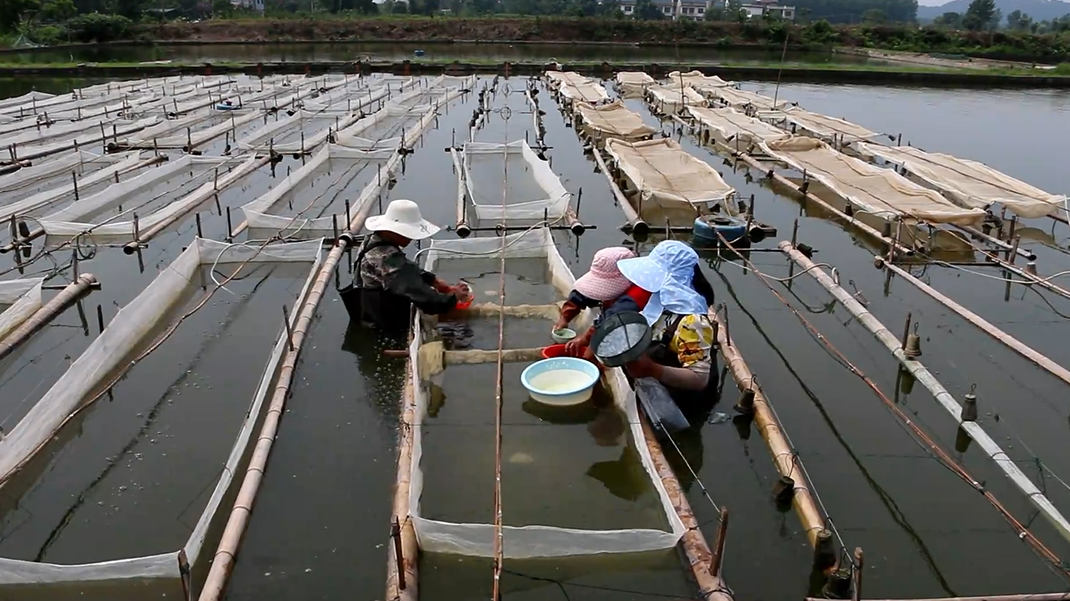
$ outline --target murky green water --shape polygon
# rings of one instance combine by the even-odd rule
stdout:
[[[864,383],[829,355],[758,280],[732,264],[708,271],[720,301],[728,304],[732,336],[776,409],[845,545],[866,550],[866,597],[926,597],[1065,590],[1066,583],[1033,555],[989,504],[918,445]],[[395,472],[395,439],[402,366],[348,325],[338,296],[327,294],[307,346],[228,594],[230,600],[382,599]],[[909,311],[921,324],[923,361],[957,397],[976,384],[983,424],[1057,505],[1070,512],[1070,492],[1050,474],[1037,476],[1037,456],[1065,481],[1070,473],[1065,385],[1008,351],[900,280],[887,291],[866,246],[839,226],[801,213],[798,204],[751,183],[684,136],[684,148],[716,165],[742,195],[756,194],[759,218],[778,227],[781,235],[761,246],[774,247],[800,219],[799,239],[818,249],[817,260],[837,266],[841,281],[859,288],[874,314],[896,333]],[[983,161],[1055,194],[1070,191],[1070,177],[1058,162],[1070,153],[1070,94],[1053,91],[975,91],[785,85],[777,93],[812,110],[855,121],[875,130],[898,134],[924,148]],[[740,598],[800,598],[809,588],[809,547],[794,514],[778,512],[769,493],[777,475],[760,435],[724,422],[677,441],[711,497],[732,511],[725,576]],[[507,599],[645,599],[689,592],[674,556],[670,554],[617,563],[507,562]],[[1070,365],[1066,339],[1070,300],[1018,287],[1008,297],[990,269],[930,268],[921,273],[931,284],[1063,365]],[[955,449],[956,424],[918,384],[910,394],[896,393],[896,363],[815,283],[804,276],[780,291],[832,342],[947,449]],[[545,93],[541,95],[554,168],[570,191],[584,190],[580,218],[599,227],[580,238],[558,233],[559,250],[577,274],[584,272],[595,250],[626,241],[616,228],[625,219]],[[444,148],[466,131],[474,99],[455,104],[409,158],[391,197],[417,200],[427,218],[444,225],[455,221],[455,178]],[[449,600],[487,598],[492,572],[486,562],[429,555],[422,563],[422,598]],[[1070,559],[1070,549],[975,446],[955,456],[1058,555]],[[92,305],[128,302],[152,277],[117,249],[103,249],[86,269],[98,274],[106,288],[90,298]],[[90,418],[94,434],[78,436],[86,459],[69,464],[86,478],[99,474],[98,460],[118,438],[107,430],[114,419],[133,421],[134,408],[101,405]],[[192,217],[146,249],[146,263],[160,269],[196,231]],[[712,539],[715,511],[681,461],[674,461],[705,534]],[[494,114],[479,139],[490,141],[523,138],[530,117],[515,113],[508,122]],[[606,489],[565,494],[571,506],[598,499],[629,514],[643,507]],[[1031,242],[1042,274],[1070,269],[1067,254]],[[228,440],[234,429],[209,409],[187,415],[202,430]],[[493,491],[487,483],[452,492],[452,502],[488,505]],[[226,201],[236,208],[276,182],[265,167],[244,193]],[[777,253],[755,254],[751,259],[768,274],[784,277],[788,265]],[[221,237],[228,227],[213,205],[201,214],[206,236]],[[1029,226],[1066,248],[1070,229],[1038,221]],[[32,86],[60,89],[70,83],[24,80],[0,88],[0,95],[14,95]],[[190,470],[168,473],[169,485],[193,491],[204,485]],[[450,444],[440,459],[459,469],[477,451]],[[129,540],[126,522],[95,522],[81,527]],[[78,559],[94,552],[100,533],[65,542]],[[571,524],[594,508],[554,508],[547,518]],[[232,356],[217,359],[220,369],[259,370],[260,356],[251,364]],[[170,537],[142,525],[140,543],[169,546]],[[281,300],[262,303],[263,323],[278,325]],[[475,374],[454,385],[487,390],[494,382]],[[578,481],[595,486],[586,463],[575,462]],[[622,446],[591,462],[625,462]],[[546,451],[567,455],[552,461],[567,465],[569,446],[552,444]],[[730,412],[735,393],[730,383],[719,411]],[[574,442],[586,444],[590,433],[579,432]],[[349,267],[342,264],[340,280],[348,281]],[[771,94],[771,85],[746,87]],[[69,503],[59,494],[50,502]]]

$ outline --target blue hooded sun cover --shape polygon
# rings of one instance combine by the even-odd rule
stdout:
[[[665,311],[681,315],[696,314],[706,314],[708,309],[705,299],[694,289],[692,282],[695,267],[698,263],[698,255],[691,247],[679,241],[667,240],[658,244],[648,256],[618,261],[617,265],[622,274],[636,285],[653,294],[642,312],[648,323],[652,326]]]

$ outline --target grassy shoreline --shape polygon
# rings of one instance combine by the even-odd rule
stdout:
[[[735,80],[807,82],[845,84],[1000,87],[1070,88],[1070,77],[1042,71],[952,69],[888,65],[840,64],[702,63],[657,64],[625,62],[584,61],[565,63],[563,68],[609,79],[617,71],[644,71],[660,77],[674,70],[697,70]],[[266,75],[278,73],[318,73],[337,72],[358,73],[385,72],[419,74],[496,74],[526,76],[542,74],[546,66],[543,62],[505,62],[490,60],[442,61],[414,59],[415,60],[367,62],[330,61],[181,63],[87,63],[0,63],[0,76],[9,77],[24,75],[47,77],[84,76],[118,77],[219,73],[242,73]]]
[[[256,18],[216,19],[200,22],[181,22],[126,24],[125,28],[99,28],[93,32],[75,31],[59,37],[61,27],[41,34],[48,39],[35,40],[56,50],[83,46],[60,45],[69,41],[121,45],[233,45],[251,43],[391,44],[414,43],[426,45],[489,44],[538,46],[576,44],[609,47],[696,47],[718,49],[780,50],[786,41],[792,49],[829,51],[833,47],[924,53],[956,54],[988,59],[1033,61],[1053,64],[1070,61],[1070,34],[1035,34],[1011,32],[968,32],[900,24],[841,26],[818,21],[804,25],[775,21],[721,22],[552,17],[505,15],[490,17],[448,17],[384,16],[368,18],[317,16],[313,18]]]

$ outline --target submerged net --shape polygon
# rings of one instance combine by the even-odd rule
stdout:
[[[773,141],[787,138],[791,135],[776,127],[728,107],[720,108],[689,107],[689,113],[695,119],[704,138],[716,142],[745,150],[753,144],[764,141]]]
[[[199,238],[156,277],[144,291],[120,310],[110,324],[0,443],[0,480],[2,486],[52,439],[70,416],[85,406],[122,364],[166,319],[183,298],[190,285],[198,280],[203,267],[237,266],[245,264],[285,263],[307,263],[311,268],[303,288],[296,300],[299,305],[308,294],[321,261],[322,240],[268,246],[262,250],[252,246],[227,244]],[[227,513],[217,511],[223,499],[241,484],[232,478],[254,445],[250,445],[255,424],[261,415],[278,366],[287,346],[286,328],[280,326],[280,333],[262,377],[252,397],[248,411],[214,491],[183,549],[149,556],[75,565],[46,563],[0,558],[0,587],[21,585],[156,579],[177,579],[182,577],[181,561],[185,558],[192,567],[204,559],[202,552],[208,533]],[[292,328],[299,312],[295,310],[290,318]]]
[[[608,104],[596,105],[578,104],[577,110],[582,120],[582,129],[588,135],[596,139],[615,138],[627,141],[638,141],[648,138],[658,131],[654,128],[646,124],[640,115],[629,109],[619,100]]]
[[[961,208],[945,198],[939,193],[912,182],[892,170],[879,167],[840,153],[820,140],[804,137],[793,137],[785,140],[764,143],[760,145],[767,154],[812,177],[841,198],[874,215],[886,219],[904,216],[921,221],[967,225],[977,223],[985,217],[983,210]]]
[[[6,281],[0,281],[0,342],[38,310],[42,305],[42,290],[43,278],[29,278]]]
[[[625,431],[634,445],[625,452],[635,454],[633,475],[641,478],[651,497],[650,514],[634,515],[634,522],[653,522],[663,527],[592,528],[586,519],[570,527],[547,524],[555,507],[527,504],[539,517],[510,517],[529,492],[509,489],[519,481],[504,477],[502,510],[506,522],[529,522],[502,526],[502,557],[509,559],[627,553],[665,549],[675,546],[685,530],[657,473],[645,441],[633,393],[619,369],[611,369],[605,378],[613,403],[626,421]],[[479,491],[468,490],[466,494],[424,498],[428,475],[425,471],[435,455],[424,457],[425,429],[439,427],[428,421],[434,385],[420,378],[421,369],[413,369],[414,410],[413,441],[408,510],[422,551],[484,557],[495,557],[495,525],[486,514],[475,515],[469,508],[477,502]],[[487,260],[500,261],[503,251],[506,261],[541,261],[556,298],[563,298],[572,289],[575,279],[558,252],[548,229],[542,228],[505,236],[431,242],[426,267],[433,271],[446,263],[472,266],[461,270],[476,275],[484,270]],[[544,440],[541,449],[550,453],[562,438],[548,429],[567,430],[570,426],[543,422],[541,427],[504,428],[501,442],[506,449],[519,438],[535,446]],[[470,457],[463,460],[463,471],[484,481],[495,476],[493,466]],[[417,334],[410,348],[410,360],[418,366],[426,340],[419,316],[415,322]],[[427,517],[442,514],[439,504],[454,505],[460,503],[467,506],[454,514],[473,519],[461,521]],[[543,333],[549,323],[529,318],[521,320]],[[523,365],[504,365],[510,384]],[[475,407],[485,406],[487,413],[480,423],[493,422],[491,405],[475,402]],[[576,506],[567,502],[557,509],[569,514]],[[453,424],[466,432],[480,424]],[[489,473],[472,473],[472,466],[485,466]],[[589,521],[601,522],[596,512]],[[489,499],[492,492],[488,486],[484,498]],[[464,366],[460,370],[479,366]]]
[[[910,177],[917,178],[927,185],[937,189],[960,206],[984,209],[997,202],[1022,218],[1035,218],[1056,214],[1064,209],[1067,199],[1065,195],[1053,195],[979,162],[940,153],[929,153],[913,147],[905,146],[890,147],[860,142],[858,149],[864,155],[876,157],[901,166],[908,172]]]
[[[554,219],[564,216],[568,210],[571,196],[547,162],[534,153],[526,141],[521,140],[505,144],[474,142],[467,142],[463,148],[463,176],[466,194],[473,204],[476,219],[501,219],[509,221],[537,220],[546,217]],[[505,205],[502,204],[502,173],[508,173]]]
[[[686,203],[692,205],[697,205],[722,201],[735,194],[735,190],[725,182],[713,167],[683,150],[678,143],[670,139],[657,139],[642,142],[630,143],[617,140],[607,140],[606,150],[639,192],[644,203],[652,201],[659,205]]]

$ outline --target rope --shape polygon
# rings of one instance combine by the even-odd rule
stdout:
[[[852,373],[861,379],[911,431],[918,441],[946,467],[979,492],[991,503],[1017,533],[1020,539],[1026,541],[1040,557],[1046,560],[1066,577],[1070,577],[1070,567],[1051,551],[1002,505],[1000,501],[977,480],[972,476],[940,446],[909,418],[897,404],[886,396],[872,380],[845,356],[778,292],[773,288],[764,275],[744,256],[737,251],[720,233],[716,232],[722,243],[741,258],[767,288],[790,310],[812,336],[822,344]]]
[[[501,501],[502,453],[503,382],[504,354],[505,287],[506,279],[506,237],[502,235],[500,250],[499,305],[495,395],[495,473],[494,506],[494,528],[495,532],[492,601],[498,601],[501,597],[500,584],[503,567],[503,526]],[[503,163],[502,200],[503,222],[506,208],[509,175],[508,164],[508,156]],[[506,106],[498,111],[505,121],[505,139],[508,140],[508,122],[511,112]],[[507,153],[507,146],[502,148]]]

